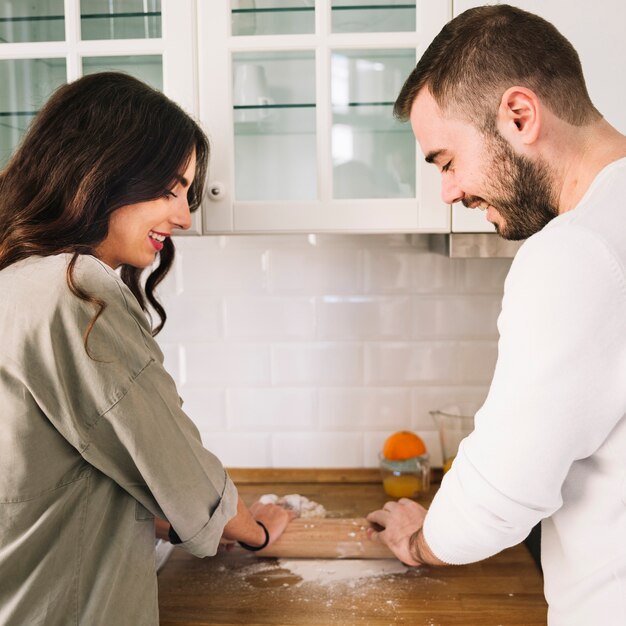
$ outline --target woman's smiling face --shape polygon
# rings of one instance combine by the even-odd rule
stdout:
[[[95,256],[114,269],[122,265],[127,265],[137,268],[146,268],[154,262],[155,256],[162,249],[165,238],[170,236],[173,228],[188,229],[192,223],[187,196],[189,188],[195,176],[196,157],[194,148],[184,173],[180,174],[176,183],[161,198],[121,207],[111,214],[107,237],[96,247]]]

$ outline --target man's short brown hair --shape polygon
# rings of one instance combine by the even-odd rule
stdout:
[[[502,95],[511,86],[522,86],[532,90],[555,115],[573,125],[582,126],[601,117],[593,105],[587,91],[578,54],[571,44],[552,24],[540,17],[509,5],[481,6],[467,10],[449,22],[431,43],[406,81],[394,105],[394,115],[403,121],[409,118],[412,105],[419,91],[426,85],[443,111],[452,110],[483,128],[492,128]]]

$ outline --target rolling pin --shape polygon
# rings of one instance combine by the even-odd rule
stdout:
[[[268,547],[255,553],[261,557],[343,559],[378,559],[395,558],[389,549],[381,543],[375,542],[368,538],[366,530],[371,524],[364,518],[298,518],[291,521],[277,541]]]

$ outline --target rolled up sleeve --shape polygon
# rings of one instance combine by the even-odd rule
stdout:
[[[545,230],[529,239],[518,253],[506,282],[502,312],[498,321],[500,333],[498,360],[487,400],[475,418],[475,431],[463,441],[450,472],[446,475],[425,519],[423,536],[435,555],[447,563],[460,564],[481,560],[522,541],[536,523],[558,511],[563,505],[562,487],[574,463],[595,454],[622,416],[625,403],[623,338],[625,334],[626,286],[621,266],[599,238],[581,228],[566,226]]]
[[[92,257],[81,257],[77,272],[82,288],[106,302],[106,307],[94,325],[88,341],[89,354],[85,351],[84,332],[94,315],[94,307],[63,290],[49,328],[42,328],[29,349],[35,356],[31,390],[45,414],[60,434],[94,467],[111,479],[152,513],[169,521],[182,541],[181,546],[199,557],[215,554],[225,524],[236,514],[237,492],[219,459],[203,446],[198,430],[182,409],[175,383],[162,365],[163,356],[152,336],[145,315],[132,294],[113,272]]]

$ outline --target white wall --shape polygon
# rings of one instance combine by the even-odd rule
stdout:
[[[264,236],[177,237],[177,261],[160,292],[169,320],[158,339],[166,356],[166,366],[178,383],[185,409],[199,427],[205,444],[229,467],[374,467],[385,436],[396,430],[411,428],[424,436],[436,466],[441,463],[437,436],[428,411],[455,401],[485,398],[495,363],[497,347],[496,321],[509,259],[450,259],[426,250],[426,239],[396,235],[278,235]]]

